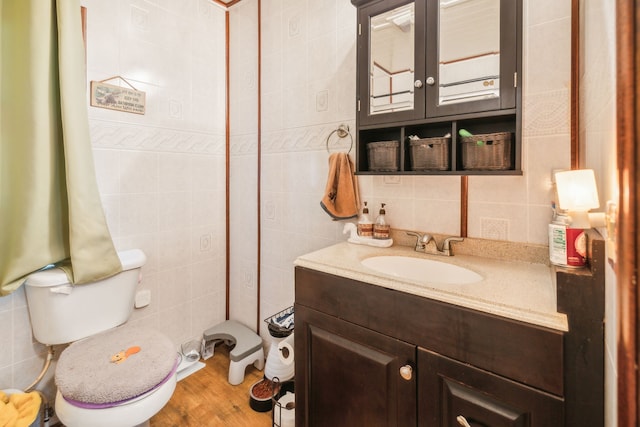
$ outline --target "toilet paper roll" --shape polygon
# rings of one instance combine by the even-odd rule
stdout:
[[[291,366],[294,362],[294,336],[293,332],[290,336],[283,340],[278,343],[278,357],[281,363],[286,366]]]
[[[274,408],[274,425],[279,425],[282,427],[294,427],[295,423],[295,406],[287,410],[287,403],[295,403],[295,398],[294,393],[288,392],[278,400],[278,404]]]

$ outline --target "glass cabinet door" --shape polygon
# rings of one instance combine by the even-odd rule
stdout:
[[[371,6],[359,9],[359,50],[358,54],[359,68],[358,85],[360,124],[381,123],[422,118],[425,111],[425,101],[423,88],[425,39],[424,34],[424,1],[391,0],[377,3]]]
[[[427,9],[427,56],[427,83],[427,116],[438,116],[514,108],[516,104],[517,67],[516,60],[516,2],[512,0],[428,0]]]

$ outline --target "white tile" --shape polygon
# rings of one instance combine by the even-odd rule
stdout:
[[[525,204],[527,199],[526,179],[522,176],[470,176],[468,181],[469,185],[469,202],[488,202],[518,204]]]
[[[145,233],[152,233],[158,231],[158,214],[159,202],[157,194],[122,194],[120,204],[120,234],[125,236],[129,235]]]
[[[117,176],[120,183],[120,191],[123,193],[152,193],[158,191],[158,154],[138,151],[123,151],[119,153],[119,168],[115,167],[111,169],[111,173]]]
[[[406,229],[434,233],[451,235],[460,236],[460,201],[451,201],[441,200],[437,202],[425,199],[415,200],[413,211],[413,219],[410,227],[402,227]]]
[[[192,178],[192,170],[190,164],[190,156],[185,154],[161,153],[158,160],[158,190],[162,192],[171,191],[190,191],[193,183]]]
[[[184,191],[161,193],[159,196],[162,201],[161,205],[158,210],[159,224],[159,229],[164,231],[180,229],[184,228],[184,224],[188,224],[192,219],[192,193]],[[197,207],[201,207],[200,202]]]
[[[191,299],[191,284],[192,276],[190,267],[187,266],[183,267],[177,267],[162,271],[157,278],[157,293],[159,310],[163,311],[185,303]]]
[[[0,347],[0,368],[11,366],[13,363],[14,346],[16,345],[13,338],[13,331],[14,327],[13,318],[13,311],[10,310],[0,312],[0,320],[5,327],[0,330],[0,338],[3,343],[8,343],[11,345],[4,345]]]
[[[524,42],[524,84],[528,93],[546,92],[568,88],[570,83],[570,30],[570,17],[545,23],[528,28],[526,32],[526,38]]]

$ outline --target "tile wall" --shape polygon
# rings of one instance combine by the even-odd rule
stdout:
[[[328,152],[326,148],[326,137],[343,122],[355,129],[356,9],[349,0],[330,0],[319,2],[308,0],[272,0],[262,2],[262,216],[261,309],[265,314],[277,311],[293,303],[293,260],[301,254],[345,239],[341,232],[344,223],[331,221],[318,205],[326,182]],[[469,206],[468,235],[472,237],[543,244],[547,244],[547,225],[551,216],[550,202],[552,198],[551,170],[570,168],[570,1],[535,1],[524,0],[523,75],[523,175],[498,177],[473,176],[469,178]],[[375,214],[381,202],[387,203],[387,217],[393,227],[456,235],[460,233],[460,177],[418,176],[359,176],[362,200],[367,200]],[[349,144],[334,137],[329,144],[331,149],[345,149]]]
[[[111,233],[118,249],[141,248],[148,256],[140,289],[151,289],[152,298],[149,307],[134,311],[133,321],[151,325],[165,332],[177,345],[201,334],[203,330],[224,320],[225,282],[225,148],[224,10],[207,0],[133,0],[110,2],[95,0],[81,0],[87,11],[87,81],[122,76],[137,89],[146,92],[146,114],[139,115],[89,107],[90,126],[98,183]],[[37,376],[43,363],[45,348],[32,339],[23,289],[0,300],[0,320],[5,326],[0,334],[0,388],[24,388]],[[51,398],[53,391],[51,369],[43,384]],[[127,85],[114,79],[108,83]]]

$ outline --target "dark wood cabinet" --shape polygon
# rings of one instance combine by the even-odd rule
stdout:
[[[295,270],[295,329],[296,427],[329,426],[333,427],[380,426],[455,427],[468,425],[474,427],[525,427],[604,426],[604,242],[595,231],[588,231],[590,269],[556,269],[558,310],[567,314],[569,331],[564,332],[506,318],[298,266]]]
[[[305,406],[303,425],[317,427],[360,426],[375,427],[416,425],[416,381],[413,375],[405,380],[399,373],[402,366],[415,366],[415,346],[304,307],[300,306],[296,310],[297,326],[296,339],[306,342],[300,357],[307,361],[304,367],[307,387],[304,394],[304,404],[297,398],[297,407]]]
[[[331,275],[296,267],[296,423],[297,427],[326,426],[454,426],[458,415],[467,416],[478,426],[497,427],[506,426],[548,427],[563,424],[554,422],[563,418],[562,332],[530,325]]]
[[[465,426],[464,422],[473,427],[518,427],[541,426],[562,426],[564,422],[563,406],[564,402],[561,398],[518,383],[421,348],[418,352],[419,378],[420,387],[418,393],[419,426],[426,427],[457,426]]]
[[[442,7],[439,0],[351,0],[358,9],[357,77],[357,137],[356,166],[358,174],[497,174],[512,175],[521,174],[522,0],[483,0],[472,2],[447,2]],[[461,128],[478,137],[476,141],[463,140],[459,133]],[[386,142],[383,151],[371,143]],[[481,148],[470,144],[478,141],[487,145]],[[411,137],[423,140],[417,148]]]

